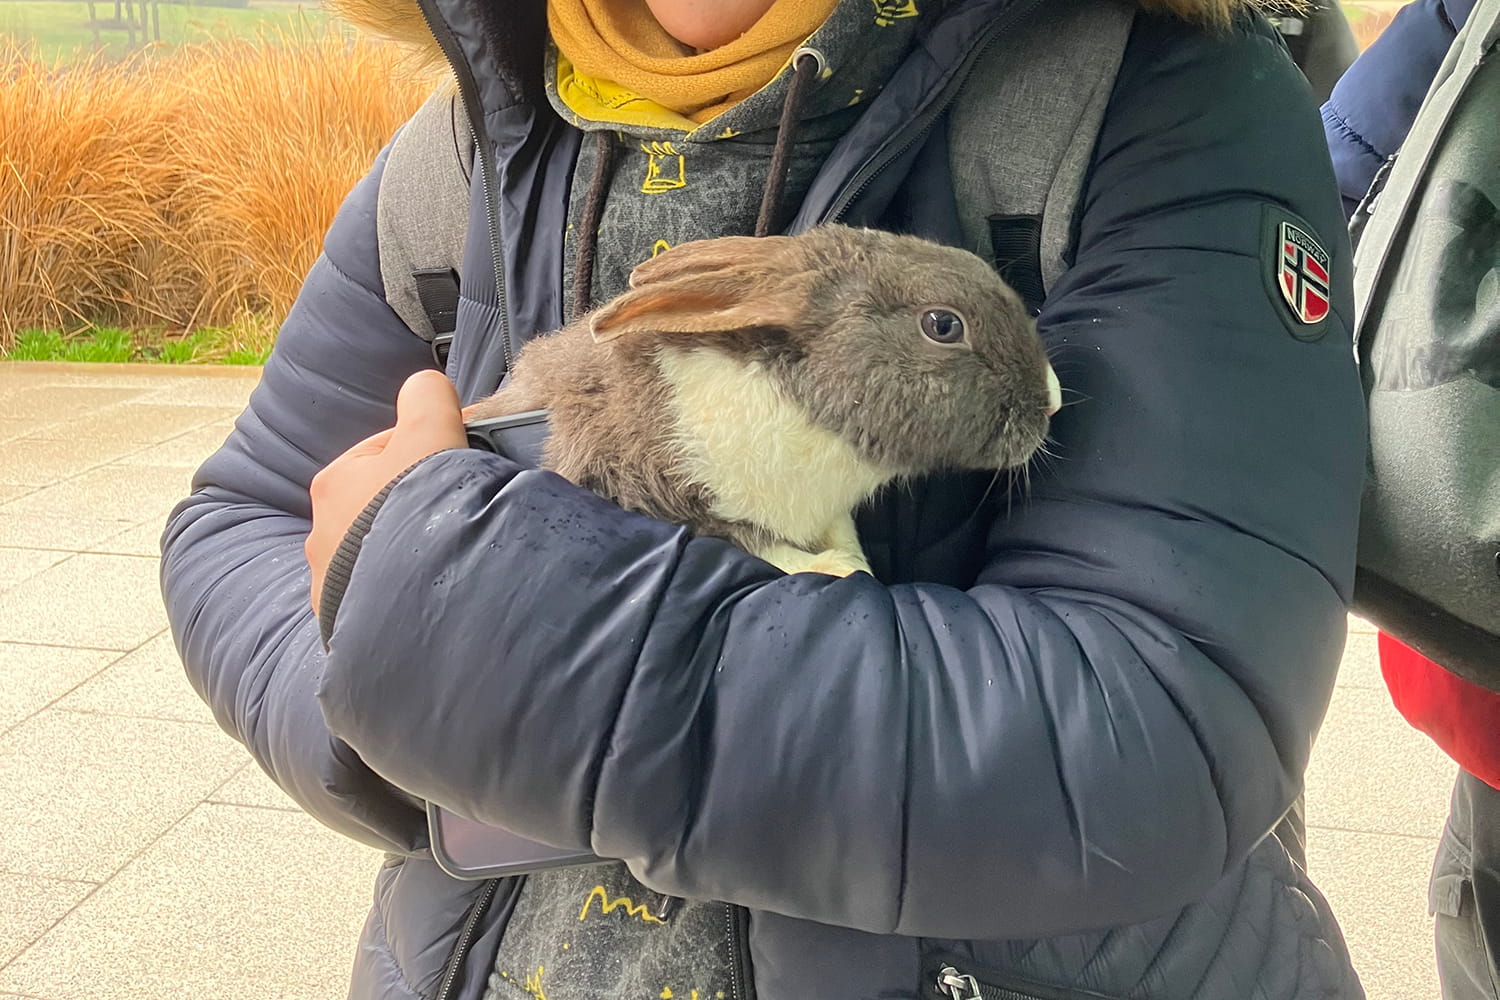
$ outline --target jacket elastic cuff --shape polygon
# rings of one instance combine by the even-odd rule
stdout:
[[[355,563],[364,540],[379,510],[391,492],[420,462],[411,465],[382,488],[354,520],[332,557],[328,566],[321,591],[318,614],[321,640],[325,651],[329,647],[338,611],[350,581]]]

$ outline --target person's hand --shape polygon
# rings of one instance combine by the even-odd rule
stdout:
[[[464,447],[467,441],[456,389],[442,373],[428,369],[408,377],[397,398],[397,425],[354,445],[315,476],[310,485],[312,528],[304,547],[311,574],[311,604],[317,613],[328,565],[355,519],[388,483],[418,461],[445,449]]]

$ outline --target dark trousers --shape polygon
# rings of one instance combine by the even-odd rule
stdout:
[[[1428,899],[1435,918],[1437,961],[1443,1000],[1500,1000],[1500,791],[1461,770],[1453,792],[1450,814],[1435,862]]]

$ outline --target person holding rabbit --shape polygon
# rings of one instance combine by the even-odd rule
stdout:
[[[858,293],[829,295],[770,240],[830,223],[911,233],[985,256],[1008,217],[981,204],[992,183],[974,139],[1007,60],[1065,57],[1101,0],[345,0],[355,18],[441,50],[456,75],[460,115],[444,151],[473,146],[471,211],[447,376],[396,310],[379,257],[383,155],[340,212],[236,432],[202,468],[163,535],[163,594],[188,674],[224,726],[304,809],[335,829],[389,852],[353,970],[351,997],[450,1000],[490,998],[977,998],[1210,1000],[1362,997],[1338,928],[1285,826],[1340,660],[1353,573],[1364,419],[1349,339],[1351,288],[1339,198],[1310,92],[1268,24],[1237,0],[1138,0],[1120,62],[1088,158],[1065,266],[1033,307],[1042,353],[1014,369],[1025,391],[987,403],[1055,411],[1050,370],[1074,401],[1050,417],[1051,454],[1017,496],[959,461],[877,491],[853,515],[866,573],[786,572],[721,536],[628,509],[570,480],[465,445],[464,408],[519,380],[522,341],[584,319],[705,239],[761,236],[744,266],[772,268],[716,310],[722,323],[645,384],[668,413],[685,413],[690,365],[737,350],[746,378],[806,359],[796,331],[896,316],[873,269]],[[482,882],[451,878],[432,859],[426,804],[604,861]],[[824,376],[780,408],[867,457],[903,444],[907,425],[883,395]],[[974,348],[966,305],[917,297],[890,355],[849,355],[880,370],[875,386],[907,389],[942,352]],[[651,297],[641,320],[657,330],[712,290]],[[743,393],[716,416],[748,425],[756,418]],[[596,371],[548,375],[583,392]],[[828,464],[807,452],[808,489]]]

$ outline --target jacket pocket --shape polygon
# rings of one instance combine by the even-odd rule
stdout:
[[[1471,842],[1474,825],[1471,790],[1465,787],[1465,775],[1461,773],[1455,784],[1450,803],[1450,812],[1442,834],[1430,879],[1428,896],[1429,914],[1458,918],[1463,915],[1464,896],[1472,894],[1474,860]]]
[[[924,957],[922,985],[918,995],[926,1000],[1039,1000],[1125,1000],[1125,998],[1074,987],[1067,987],[1037,982],[982,966],[960,955],[937,951]]]

